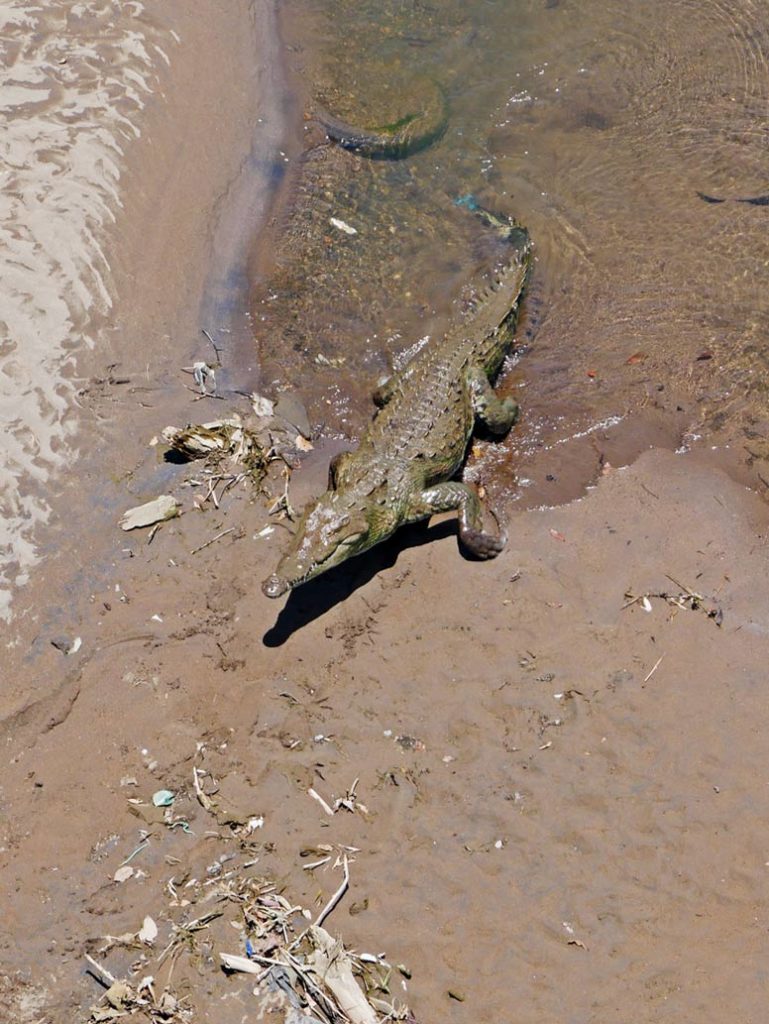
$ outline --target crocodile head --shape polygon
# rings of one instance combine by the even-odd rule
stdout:
[[[375,545],[392,531],[372,523],[362,507],[353,507],[341,492],[328,491],[308,507],[303,514],[289,548],[279,563],[276,572],[263,582],[262,589],[266,597],[277,598],[297,586]]]

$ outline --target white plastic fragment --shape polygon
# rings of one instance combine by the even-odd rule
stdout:
[[[206,383],[210,380],[211,384],[211,389],[210,394],[215,394],[217,385],[215,372],[214,368],[204,361],[196,361],[192,366],[193,378],[198,386],[201,394],[205,395],[209,394]]]
[[[357,234],[357,229],[340,219],[335,217],[331,217],[330,220],[331,225],[348,235],[353,236]]]
[[[251,394],[252,407],[256,416],[262,418],[268,418],[272,416],[274,411],[274,403],[269,399],[255,392]]]
[[[178,516],[181,507],[177,499],[169,495],[161,495],[155,499],[142,505],[127,510],[120,519],[120,526],[125,531],[150,526]]]
[[[123,865],[117,869],[113,877],[114,882],[123,883],[133,876],[135,870],[132,865]]]
[[[142,927],[139,931],[137,936],[140,941],[151,945],[157,937],[158,933],[158,927],[154,920],[149,916],[145,916]]]
[[[225,968],[229,970],[252,974],[261,974],[264,968],[246,957],[237,955],[220,952],[220,957]]]

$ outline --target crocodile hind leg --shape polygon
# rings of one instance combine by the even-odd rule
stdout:
[[[490,432],[496,435],[502,435],[508,432],[517,419],[519,408],[516,402],[510,397],[499,398],[492,387],[484,370],[480,368],[471,368],[467,373],[471,394],[471,398],[473,410],[476,416],[487,428]]]
[[[437,484],[422,491],[410,507],[407,518],[411,521],[416,521],[441,512],[457,510],[459,518],[459,535],[462,543],[472,554],[481,559],[493,558],[501,552],[506,544],[507,538],[503,532],[495,535],[484,531],[481,502],[475,489],[461,482],[452,481],[445,483]]]

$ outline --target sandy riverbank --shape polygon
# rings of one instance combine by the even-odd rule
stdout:
[[[241,868],[244,854],[195,801],[191,773],[201,743],[220,794],[244,816],[264,816],[249,869],[279,879],[291,897],[311,907],[334,892],[340,875],[326,867],[307,873],[305,852],[328,844],[354,847],[351,894],[332,920],[333,930],[359,949],[385,951],[413,973],[407,997],[419,1020],[504,1017],[514,1000],[523,1021],[719,1021],[730,1012],[760,1024],[763,996],[767,789],[759,769],[766,759],[766,506],[720,471],[692,458],[652,451],[630,468],[609,474],[587,498],[564,509],[524,512],[511,523],[511,546],[494,564],[471,564],[460,558],[451,526],[407,535],[346,573],[298,593],[281,613],[259,595],[257,581],[274,557],[275,543],[250,539],[265,520],[263,510],[236,498],[221,520],[245,529],[191,558],[199,533],[183,519],[122,564],[94,600],[90,622],[83,622],[84,658],[50,683],[47,698],[5,728],[3,857],[8,884],[3,959],[17,977],[16,996],[38,1000],[35,1020],[68,1021],[99,992],[83,970],[83,952],[102,948],[100,937],[137,931],[146,914],[157,920],[163,943],[185,910],[169,906],[167,880],[200,877],[222,854],[237,853],[227,869]],[[220,974],[218,951],[239,952],[238,938],[228,930],[206,934],[203,961],[178,960],[173,990],[188,997],[199,1021],[239,1022],[249,1013],[251,985]],[[194,836],[135,819],[128,800],[148,798],[168,787]],[[355,781],[365,812],[328,817],[307,792],[313,786],[330,803]],[[131,861],[138,874],[119,885],[112,876],[148,832],[151,842]],[[115,950],[102,958],[119,975],[137,954]],[[686,599],[686,586],[706,599],[696,610]],[[114,602],[115,583],[131,600]],[[649,599],[626,606],[629,594]]]
[[[0,109],[3,115],[2,268],[0,279],[0,418],[4,436],[0,470],[0,617],[9,618],[12,588],[25,584],[36,559],[34,532],[52,513],[45,482],[52,471],[61,473],[72,460],[77,382],[74,377],[77,358],[100,343],[113,309],[115,280],[105,247],[107,233],[119,208],[125,158],[142,134],[139,125],[154,92],[159,91],[179,36],[146,17],[142,4],[128,4],[117,18],[102,3],[50,4],[44,9],[7,0],[0,5]]]
[[[90,589],[109,575],[114,558],[125,558],[113,527],[123,508],[161,491],[174,471],[146,447],[150,438],[169,422],[185,422],[202,410],[185,387],[193,382],[181,367],[214,356],[202,326],[215,334],[224,365],[219,372],[221,393],[242,383],[233,363],[247,327],[247,293],[237,288],[275,176],[271,166],[284,163],[277,150],[285,125],[283,88],[274,14],[270,6],[243,2],[222,12],[214,6],[196,11],[168,6],[161,17],[140,12],[147,31],[173,42],[174,61],[162,64],[152,89],[147,88],[133,140],[115,166],[114,207],[108,210],[110,226],[97,236],[100,248],[92,258],[102,260],[109,291],[105,308],[94,305],[77,326],[69,325],[67,359],[50,367],[51,386],[61,392],[68,441],[56,466],[40,467],[36,487],[43,523],[7,516],[4,527],[16,537],[9,551],[18,568],[27,549],[24,586],[3,592],[14,608],[6,640],[6,682],[1,699],[4,716],[27,703],[58,669],[50,650],[51,638],[76,626],[88,604]],[[30,488],[30,474],[14,466],[12,450],[3,464],[20,487]],[[45,260],[31,263],[29,288],[47,275]],[[42,338],[45,325],[27,309],[26,329]],[[67,293],[68,283],[51,277],[42,294]],[[33,663],[32,682],[18,673]],[[222,411],[215,401],[204,416]],[[260,50],[275,56],[257,62]],[[59,219],[70,215],[64,203]],[[78,25],[68,30],[77,38]]]
[[[14,1024],[80,1021],[101,990],[83,968],[107,936],[138,931],[146,914],[157,920],[160,950],[186,909],[169,898],[168,882],[200,877],[231,851],[243,872],[244,851],[196,800],[191,775],[201,742],[223,798],[245,816],[265,817],[252,843],[253,870],[278,879],[290,896],[313,908],[338,888],[339,873],[325,865],[308,872],[305,851],[325,845],[353,847],[350,894],[328,923],[347,942],[409,966],[408,1000],[418,1019],[616,1022],[763,1020],[769,791],[760,770],[766,760],[767,506],[703,455],[651,450],[628,469],[608,471],[586,498],[560,509],[530,509],[510,519],[510,546],[496,562],[476,565],[460,557],[451,520],[411,533],[293,596],[284,608],[262,597],[258,583],[275,565],[283,531],[261,536],[267,507],[245,490],[230,490],[220,509],[183,515],[152,541],[116,530],[118,511],[165,488],[180,490],[186,469],[159,461],[145,444],[165,423],[200,417],[177,366],[202,356],[200,303],[246,343],[247,321],[217,267],[244,263],[247,218],[220,218],[253,156],[254,127],[275,84],[255,58],[259,7],[211,5],[206,20],[179,4],[164,7],[164,26],[180,35],[161,92],[147,100],[139,140],[121,172],[120,208],[106,253],[116,297],[101,344],[77,364],[86,385],[73,442],[82,453],[73,474],[56,476],[44,561],[23,591],[6,658],[1,737],[5,757],[0,810],[0,865],[8,894],[0,935],[0,1008]],[[176,960],[172,985],[195,1009],[195,1021],[236,1024],[254,1013],[251,985],[220,973],[218,951],[241,952],[236,931],[225,927],[202,936],[198,956]],[[130,799],[146,799],[168,787],[193,834],[131,814]],[[328,816],[308,793],[342,797],[355,781],[360,810]],[[323,486],[321,459],[294,476],[295,501]],[[140,951],[117,948],[98,957],[123,976]],[[158,966],[149,947],[141,971],[165,985],[170,963]],[[50,643],[57,636],[82,638],[79,652],[66,657]],[[114,882],[116,869],[139,847],[131,879]],[[230,527],[233,531],[194,555],[190,552]]]

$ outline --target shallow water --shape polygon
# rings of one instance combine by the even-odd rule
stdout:
[[[299,386],[326,431],[357,434],[370,413],[369,384],[420,337],[438,332],[463,289],[499,256],[480,226],[452,203],[467,193],[525,223],[535,239],[537,262],[521,333],[520,357],[512,360],[500,386],[517,394],[523,409],[522,423],[506,443],[480,447],[469,468],[508,501],[525,495],[527,503],[568,498],[597,475],[606,456],[625,462],[650,444],[689,445],[698,439],[749,448],[748,459],[764,455],[768,372],[766,267],[769,263],[768,206],[737,201],[769,194],[766,164],[769,28],[756,2],[564,2],[536,0],[419,4],[318,1],[287,6],[286,22],[294,68],[305,90],[304,156],[299,160],[271,241],[275,261],[265,261],[254,302],[265,387]],[[419,79],[440,83],[449,107],[449,127],[439,142],[401,161],[370,160],[328,144],[315,116],[319,104],[350,121],[368,125],[388,123],[410,113]],[[333,225],[332,217],[356,230],[354,236]],[[709,203],[697,193],[726,200]]]
[[[50,0],[43,6],[16,0],[1,0],[0,5],[0,110],[4,125],[0,140],[0,420],[3,438],[0,454],[0,619],[9,617],[11,588],[25,583],[37,556],[33,533],[51,514],[45,483],[52,471],[64,472],[74,460],[73,437],[78,382],[72,373],[78,354],[94,346],[105,327],[115,297],[104,247],[105,233],[121,205],[118,188],[125,149],[140,135],[137,120],[177,41],[171,33],[160,33],[145,16],[144,6],[136,1],[116,6],[101,0]]]

